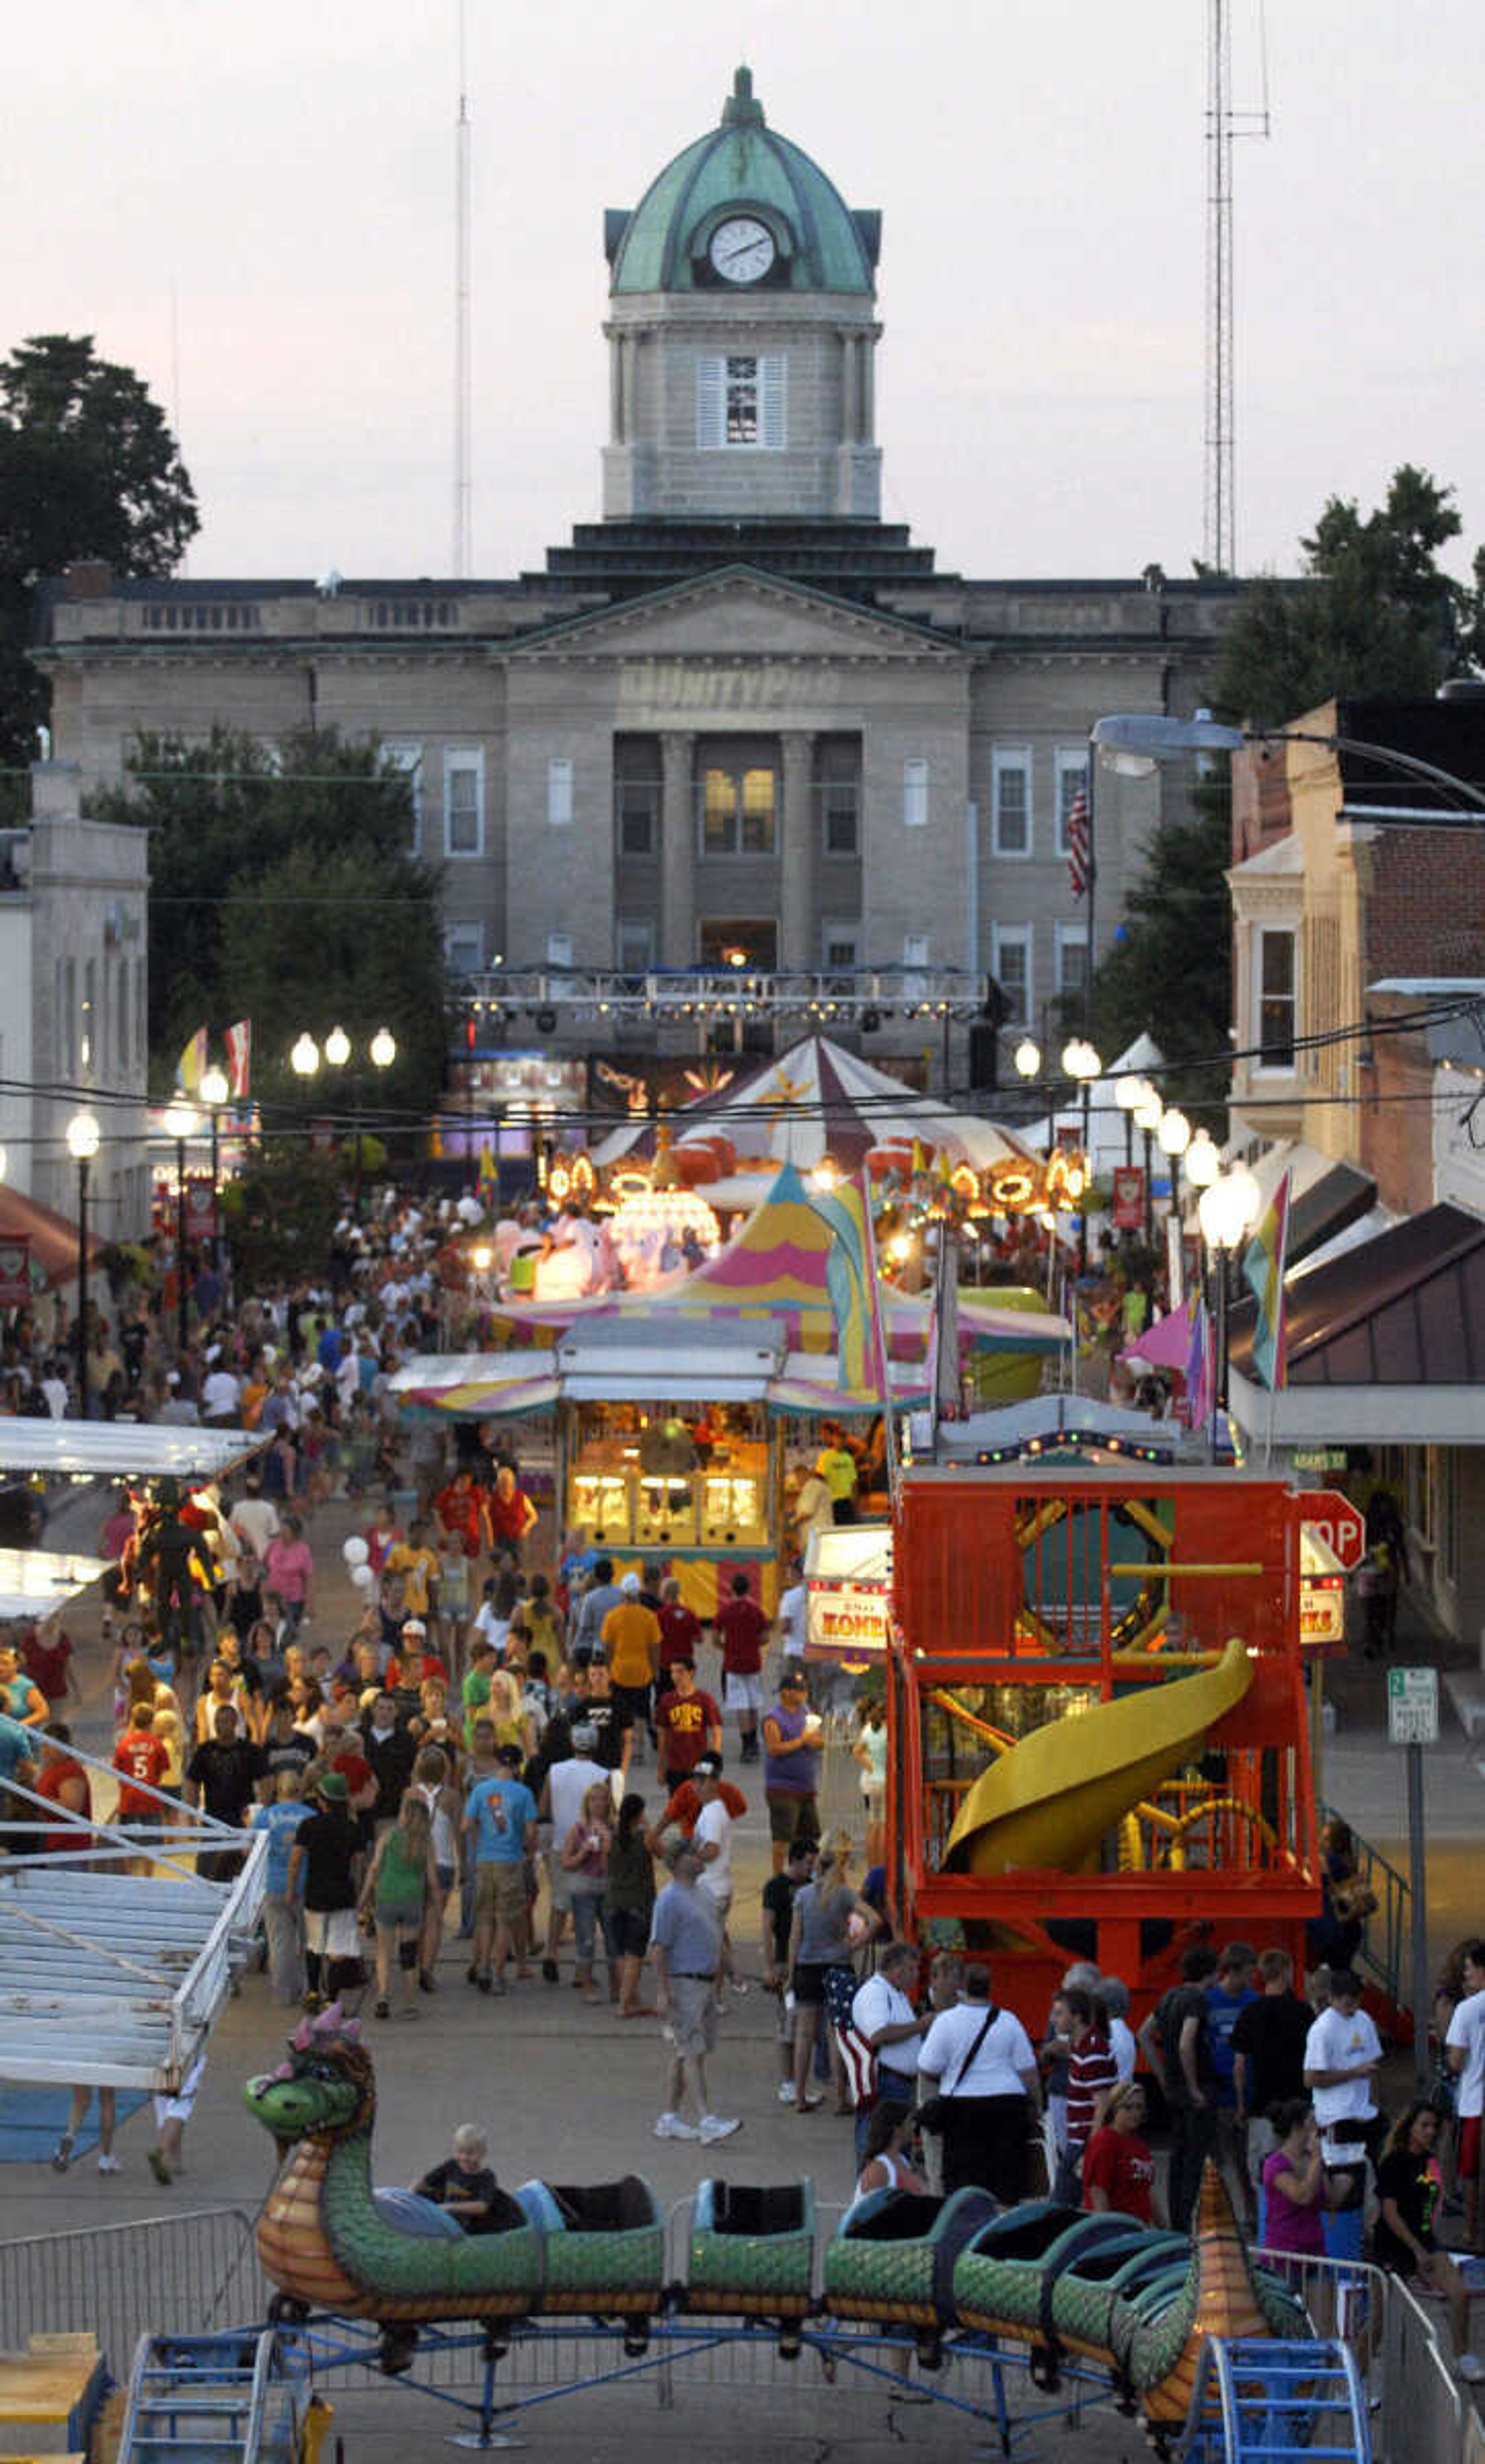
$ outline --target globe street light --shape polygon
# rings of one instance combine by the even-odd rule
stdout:
[[[188,1344],[187,1206],[186,1163],[187,1141],[195,1133],[199,1125],[196,1114],[189,1105],[174,1103],[165,1111],[164,1126],[166,1133],[175,1143],[177,1184],[176,1216],[177,1292],[177,1330],[178,1351],[184,1354]]]
[[[1148,1092],[1147,1082],[1138,1074],[1125,1072],[1116,1082],[1114,1090],[1115,1104],[1124,1116],[1125,1165],[1133,1163],[1133,1115]]]
[[[211,1256],[213,1268],[219,1271],[221,1261],[221,1244],[218,1217],[219,1146],[219,1111],[229,1099],[230,1089],[226,1074],[214,1064],[202,1075],[199,1091],[210,1111],[211,1209],[212,1213]]]
[[[1090,1120],[1092,1085],[1101,1073],[1102,1065],[1098,1053],[1086,1038],[1075,1037],[1064,1046],[1061,1057],[1063,1070],[1081,1086],[1082,1141],[1084,1186],[1080,1196],[1079,1273],[1086,1274],[1088,1264],[1088,1230],[1089,1199],[1093,1177],[1090,1151]]]
[[[68,1150],[78,1168],[78,1309],[76,1335],[79,1418],[89,1418],[88,1296],[88,1205],[89,1167],[100,1144],[100,1129],[96,1115],[84,1109],[74,1114],[67,1123],[65,1134]]]
[[[1095,750],[1113,758],[1119,766],[1140,766],[1184,753],[1231,753],[1247,747],[1292,743],[1312,744],[1336,752],[1351,752],[1407,776],[1416,777],[1454,793],[1473,812],[1485,813],[1485,790],[1421,758],[1375,743],[1340,735],[1296,729],[1246,730],[1208,719],[1187,719],[1152,714],[1114,714],[1096,720],[1090,735]]]
[[[1221,1155],[1206,1128],[1199,1128],[1192,1136],[1185,1157],[1185,1169],[1187,1183],[1200,1193],[1214,1184],[1221,1172]]]
[[[322,1049],[324,1061],[330,1067],[338,1069],[344,1067],[351,1055],[351,1042],[344,1028],[336,1024],[325,1037]]]
[[[306,1030],[300,1034],[291,1050],[290,1059],[291,1067],[297,1075],[305,1080],[312,1078],[320,1067],[320,1048]]]
[[[1215,1266],[1217,1304],[1217,1332],[1210,1456],[1215,1461],[1217,1414],[1227,1409],[1229,1377],[1229,1301],[1230,1263],[1258,1220],[1263,1200],[1256,1177],[1241,1164],[1220,1176],[1202,1191],[1197,1207],[1202,1235]]]

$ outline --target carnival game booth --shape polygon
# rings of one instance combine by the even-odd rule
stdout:
[[[841,1381],[838,1356],[790,1353],[783,1325],[730,1320],[681,1322],[654,1318],[593,1320],[543,1354],[424,1355],[399,1370],[392,1383],[405,1412],[491,1422],[551,1415],[558,1519],[563,1529],[580,1529],[623,1571],[659,1562],[680,1580],[684,1600],[702,1618],[712,1618],[740,1571],[769,1611],[776,1605],[779,1564],[787,1551],[787,1474],[818,1456],[823,1419],[864,1429],[880,1410],[874,1385]],[[904,1409],[925,1394],[922,1375],[904,1365],[894,1370],[894,1403]]]
[[[892,1526],[883,1522],[865,1522],[825,1529],[810,1534],[803,1563],[807,1594],[806,1661],[836,1664],[854,1674],[885,1663],[890,1641],[892,1569]]]
[[[1086,1466],[1033,1459],[908,1470],[901,1484],[895,1535],[894,1626],[888,1660],[890,1882],[902,1923],[927,1937],[991,1950],[1008,2002],[1039,2008],[1071,1960],[1086,1956],[1128,1983],[1141,2013],[1174,1977],[1180,1952],[1205,1934],[1285,1946],[1302,1967],[1305,1921],[1320,1907],[1304,1689],[1301,1543],[1304,1493],[1276,1479],[1156,1463]]]

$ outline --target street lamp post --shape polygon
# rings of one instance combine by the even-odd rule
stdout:
[[[96,1115],[84,1109],[70,1117],[65,1133],[68,1149],[78,1169],[78,1308],[76,1332],[79,1419],[89,1418],[88,1294],[88,1212],[89,1168],[100,1143],[100,1129]]]
[[[225,1073],[214,1065],[204,1073],[200,1083],[200,1093],[210,1111],[211,1154],[210,1159],[212,1218],[211,1257],[213,1268],[219,1272],[221,1264],[221,1240],[218,1216],[219,1147],[219,1115],[221,1107],[227,1102],[230,1090]]]
[[[338,1023],[325,1035],[322,1049],[307,1031],[300,1034],[290,1054],[291,1067],[305,1084],[314,1077],[322,1062],[337,1072],[352,1061],[354,1048],[349,1035]],[[354,1149],[353,1175],[353,1210],[356,1220],[360,1219],[362,1196],[362,1137],[360,1105],[362,1080],[353,1068],[350,1078],[351,1097],[351,1120]],[[366,1051],[372,1067],[380,1074],[389,1068],[397,1057],[398,1044],[388,1028],[384,1025],[372,1036]]]
[[[1147,1082],[1137,1074],[1123,1073],[1117,1081],[1115,1087],[1115,1103],[1124,1117],[1125,1166],[1132,1164],[1134,1113],[1149,1092]]]
[[[1338,735],[1295,729],[1245,730],[1208,719],[1186,719],[1155,714],[1112,714],[1097,720],[1090,734],[1093,747],[1117,760],[1121,757],[1140,765],[1180,753],[1231,753],[1248,747],[1296,743],[1316,745],[1336,752],[1349,752],[1451,791],[1463,800],[1466,809],[1485,816],[1485,789],[1416,756],[1362,739]]]
[[[1229,1375],[1229,1300],[1230,1262],[1257,1220],[1262,1201],[1256,1178],[1245,1166],[1237,1166],[1204,1188],[1197,1207],[1202,1235],[1214,1263],[1217,1299],[1216,1357],[1209,1441],[1209,1460],[1216,1461],[1218,1415],[1227,1409]]]
[[[1061,1056],[1063,1070],[1080,1086],[1084,1186],[1081,1196],[1079,1243],[1079,1272],[1086,1275],[1088,1265],[1088,1232],[1089,1201],[1093,1177],[1091,1153],[1090,1127],[1092,1085],[1101,1073],[1102,1062],[1096,1049],[1086,1038],[1074,1038],[1064,1047]]]
[[[188,1284],[187,1267],[188,1246],[186,1166],[187,1142],[198,1126],[195,1113],[188,1105],[172,1104],[166,1111],[164,1125],[167,1135],[174,1140],[177,1179],[176,1220],[177,1284],[177,1351],[184,1354],[188,1345]]]
[[[1132,1110],[1133,1125],[1141,1131],[1143,1142],[1144,1202],[1144,1241],[1147,1248],[1153,1246],[1154,1236],[1152,1140],[1164,1112],[1159,1093],[1146,1081],[1141,1102]]]
[[[1179,1219],[1181,1199],[1180,1196],[1181,1159],[1190,1143],[1191,1132],[1188,1119],[1179,1108],[1172,1108],[1163,1111],[1157,1133],[1158,1140],[1170,1164],[1170,1198],[1169,1212],[1171,1217]]]

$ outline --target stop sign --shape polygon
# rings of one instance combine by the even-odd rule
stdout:
[[[1353,1571],[1361,1562],[1365,1550],[1363,1514],[1341,1493],[1331,1489],[1304,1493],[1301,1509],[1302,1522],[1329,1548],[1345,1571]]]

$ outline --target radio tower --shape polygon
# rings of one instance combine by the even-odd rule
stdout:
[[[1208,194],[1206,337],[1204,561],[1215,572],[1229,576],[1235,571],[1234,487],[1232,180],[1232,146],[1235,136],[1269,136],[1266,39],[1260,0],[1259,18],[1264,100],[1259,112],[1236,114],[1231,108],[1231,0],[1208,0],[1207,120]]]
[[[455,290],[453,549],[453,572],[455,580],[469,579],[472,563],[470,277],[470,124],[468,105],[465,0],[458,0],[458,101],[455,133]]]

